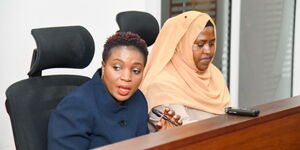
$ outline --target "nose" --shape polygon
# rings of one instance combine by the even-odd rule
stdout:
[[[205,44],[203,48],[203,52],[206,53],[210,53],[212,46],[211,48],[209,44]]]
[[[128,82],[132,81],[131,80],[131,74],[130,70],[124,70],[121,75],[121,80]]]

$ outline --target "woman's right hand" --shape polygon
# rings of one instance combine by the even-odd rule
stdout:
[[[171,128],[176,127],[175,125],[168,121],[163,118],[163,115],[170,119],[172,121],[176,124],[178,125],[176,126],[180,126],[182,125],[182,121],[179,119],[181,118],[180,115],[176,115],[175,111],[168,109],[170,108],[165,108],[163,114],[160,118],[159,122],[156,125],[157,130],[159,131]]]

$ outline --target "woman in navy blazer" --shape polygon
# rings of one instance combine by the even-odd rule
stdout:
[[[97,71],[91,79],[63,99],[58,105],[56,109],[52,114],[49,121],[48,134],[48,150],[85,150],[97,147],[146,134],[149,132],[147,124],[148,120],[148,108],[146,100],[143,94],[138,88],[142,80],[143,70],[147,60],[148,53],[146,43],[136,34],[128,32],[118,32],[109,38],[104,45],[102,68]]]

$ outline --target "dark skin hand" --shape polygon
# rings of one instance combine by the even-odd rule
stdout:
[[[165,108],[163,114],[164,112],[164,115],[168,117],[171,120],[180,126],[182,125],[182,121],[179,119],[182,118],[178,115],[177,114],[176,116],[174,111],[169,109],[170,108]],[[161,117],[159,122],[156,125],[157,130],[159,131],[175,127],[177,127],[168,121],[166,120],[165,120]]]

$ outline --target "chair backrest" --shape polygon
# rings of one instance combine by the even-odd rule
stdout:
[[[144,39],[147,44],[147,46],[151,46],[154,43],[159,32],[159,25],[155,17],[150,14],[146,12],[136,11],[125,11],[117,14],[116,19],[118,25],[120,29],[119,31],[126,32],[132,32],[137,34],[143,39]]]
[[[88,77],[76,75],[54,75],[42,76],[42,70],[53,68],[83,68],[89,65],[94,55],[94,42],[92,37],[88,31],[82,26],[70,26],[66,27],[59,27],[47,28],[33,29],[31,33],[34,37],[38,48],[34,50],[30,70],[28,74],[29,78],[17,82],[11,85],[6,91],[6,108],[11,120],[16,148],[19,150],[43,150],[47,149],[47,133],[49,116],[56,106],[63,98],[65,96],[83,83],[90,79]]]

